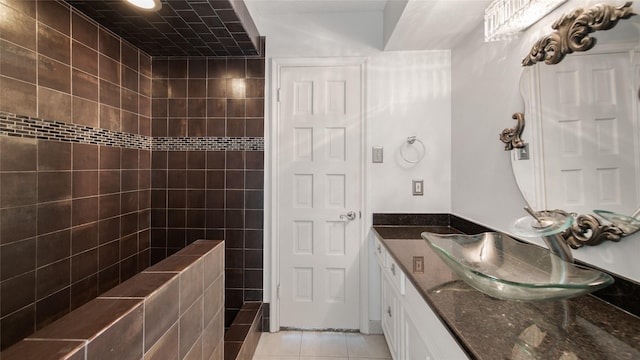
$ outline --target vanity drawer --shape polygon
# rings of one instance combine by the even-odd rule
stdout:
[[[374,251],[376,258],[376,260],[380,267],[382,272],[382,276],[386,277],[389,281],[390,285],[403,296],[405,292],[405,275],[401,269],[382,243],[382,240],[377,236],[375,236],[374,245]]]
[[[385,259],[386,267],[383,269],[390,282],[402,296],[405,294],[405,283],[406,279],[405,275],[393,257],[387,252],[385,252]]]
[[[386,266],[385,260],[386,254],[386,250],[380,238],[376,236],[374,242],[374,252],[376,256],[376,259],[381,268],[385,268]]]

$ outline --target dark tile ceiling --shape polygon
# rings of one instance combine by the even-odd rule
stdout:
[[[259,54],[259,35],[242,1],[231,0],[162,0],[162,8],[156,12],[135,9],[124,0],[65,0],[70,5],[152,56],[250,56]]]

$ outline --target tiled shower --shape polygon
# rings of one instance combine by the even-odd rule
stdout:
[[[162,259],[198,239],[225,239],[225,279],[226,283],[225,324],[227,328],[245,301],[262,301],[263,235],[264,119],[264,60],[247,58],[153,58],[152,132],[154,141],[152,159],[152,227],[151,246],[152,262]]]
[[[260,58],[153,58],[59,1],[0,0],[0,106],[0,336],[3,349],[199,238],[226,240],[226,325],[230,323],[244,301],[262,299],[262,265],[264,60]]]

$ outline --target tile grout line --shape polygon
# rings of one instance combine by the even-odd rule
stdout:
[[[256,359],[275,359],[280,357],[287,356],[287,358],[300,360],[312,358],[324,359],[328,360],[335,359],[362,360],[364,359],[387,360],[392,359],[389,355],[381,353],[367,354],[350,353],[349,348],[348,333],[340,333],[345,340],[344,344],[347,348],[347,355],[332,355],[310,354],[303,355],[301,351],[298,355],[291,354],[290,356],[286,355],[280,355],[274,354],[270,351],[263,353],[256,354]],[[302,346],[303,336],[314,332],[296,331],[292,331],[288,332],[280,332],[280,339],[287,334],[293,334],[297,333],[300,334],[300,346]],[[373,337],[375,338],[379,336],[382,340],[385,347],[386,347],[386,342],[381,334],[373,334],[371,335],[357,334],[363,338]],[[319,334],[324,332],[315,332]],[[278,334],[273,337],[277,338]],[[269,349],[274,350],[274,347]]]

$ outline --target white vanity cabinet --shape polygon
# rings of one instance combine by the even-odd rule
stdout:
[[[451,359],[455,360],[468,358],[465,353],[406,276],[401,269],[382,244],[380,239],[376,237],[375,242],[376,259],[381,269],[381,298],[382,312],[381,316],[382,328],[394,360],[446,360]]]
[[[429,350],[425,342],[421,337],[421,333],[415,323],[410,314],[404,313],[403,329],[405,336],[404,341],[403,352],[399,359],[436,359]]]
[[[383,330],[389,349],[392,354],[397,354],[399,349],[400,333],[400,316],[397,292],[392,287],[389,281],[383,276],[381,285],[382,299],[381,303],[382,305],[382,314],[381,321]],[[395,355],[393,359],[398,359]]]

